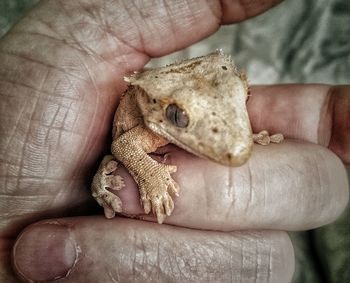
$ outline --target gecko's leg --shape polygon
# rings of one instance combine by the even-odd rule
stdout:
[[[284,136],[282,134],[278,133],[273,135],[269,135],[268,131],[264,130],[257,134],[253,134],[253,141],[261,145],[267,145],[271,143],[280,143],[284,140]]]
[[[117,168],[118,163],[112,155],[108,155],[103,158],[98,170],[93,179],[91,190],[92,191],[92,195],[96,200],[104,209],[105,216],[108,218],[112,218],[115,216],[115,212],[122,212],[122,203],[119,197],[109,190],[118,190],[122,189],[125,185],[123,180],[121,176],[113,174]]]
[[[172,179],[171,174],[176,171],[176,166],[168,165],[160,163],[150,157],[147,153],[153,152],[159,147],[169,143],[165,139],[157,135],[144,126],[140,125],[131,129],[123,134],[117,139],[113,141],[112,148],[113,155],[124,164],[135,180],[138,185],[140,194],[140,198],[144,208],[146,215],[151,211],[156,215],[159,223],[163,222],[165,218],[171,214],[174,208],[174,204],[171,195],[178,195],[179,187],[176,182]]]

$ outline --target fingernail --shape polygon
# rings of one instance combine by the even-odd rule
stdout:
[[[67,227],[54,223],[56,224],[40,224],[31,226],[30,228],[24,231],[16,241],[13,251],[13,261],[14,267],[19,276],[28,281],[40,282],[45,281],[53,281],[65,277],[69,274],[77,259],[77,253],[76,244]]]

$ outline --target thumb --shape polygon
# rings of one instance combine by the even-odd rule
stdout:
[[[206,278],[208,282],[220,281],[244,281],[258,278],[263,281],[280,282],[286,282],[291,279],[294,267],[293,247],[286,233],[269,231],[263,232],[244,232],[229,233],[195,230],[128,219],[118,218],[111,220],[107,220],[102,217],[79,217],[40,222],[28,227],[18,239],[14,247],[13,256],[15,270],[23,280],[31,282],[46,282],[60,279],[59,282],[144,282],[156,280],[158,282],[197,282]]]

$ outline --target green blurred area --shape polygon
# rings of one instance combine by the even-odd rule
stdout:
[[[286,0],[282,4],[265,14],[243,23],[232,26],[223,27],[213,36],[183,51],[170,56],[167,60],[173,60],[176,56],[187,57],[192,57],[207,53],[218,48],[223,48],[225,52],[233,54],[238,65],[246,69],[251,83],[313,83],[350,84],[350,0]],[[295,247],[296,257],[296,270],[293,282],[297,283],[306,282],[350,282],[350,206],[336,223],[311,231],[290,234]],[[37,0],[0,0],[0,37],[4,35],[10,28]]]
[[[0,0],[0,37],[6,33],[10,28],[28,9],[35,4],[39,0]]]

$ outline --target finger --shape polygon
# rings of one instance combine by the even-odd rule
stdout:
[[[60,5],[54,5],[56,18],[57,10],[62,11],[63,16],[71,18],[68,23],[66,18],[66,29],[73,30],[74,39],[82,37],[78,32],[74,20],[89,8],[94,12],[83,16],[90,20],[85,22],[85,29],[89,29],[90,24],[107,28],[111,31],[103,33],[107,38],[97,36],[84,44],[89,44],[89,48],[102,56],[101,51],[108,55],[112,56],[115,48],[117,52],[124,51],[136,51],[156,57],[181,49],[213,33],[221,23],[227,24],[242,21],[260,14],[276,5],[281,0],[255,1],[241,1],[237,0],[213,1],[198,0],[194,1],[154,1],[149,6],[142,2],[138,2],[127,4],[121,1],[110,2],[107,9],[105,5],[96,5],[94,1],[90,0],[81,5],[74,2],[64,2]],[[35,15],[46,21],[45,17],[49,17],[52,23],[52,14],[40,14],[38,10]],[[57,23],[62,31],[61,19],[57,18]],[[114,45],[110,41],[112,36],[115,41]],[[98,32],[99,30],[93,27],[93,31]],[[97,46],[97,40],[101,41]],[[98,13],[99,17],[93,16]]]
[[[268,146],[255,145],[252,157],[246,164],[240,167],[232,168],[225,167],[193,156],[183,151],[168,153],[170,163],[178,166],[178,172],[173,176],[182,189],[179,197],[175,199],[175,208],[172,215],[165,220],[166,223],[193,228],[221,230],[257,229],[301,230],[314,228],[334,221],[344,209],[348,200],[348,187],[346,171],[340,160],[329,150],[318,145],[290,141],[286,141],[281,144],[272,144]],[[137,195],[137,189],[135,184],[129,183],[132,187],[127,187],[118,194],[122,199],[129,194]],[[142,210],[135,205],[129,204],[129,214],[142,215]],[[154,219],[147,216],[147,219]]]
[[[241,1],[237,0],[213,1],[206,0],[186,1],[152,1],[152,5],[144,2],[134,2],[112,1],[105,4],[100,1],[89,0],[82,3],[77,3],[73,1],[53,2],[42,3],[32,10],[28,17],[24,19],[13,29],[20,32],[27,31],[34,35],[34,32],[60,42],[68,42],[73,46],[77,45],[82,52],[93,54],[96,59],[107,59],[111,61],[124,61],[126,65],[118,67],[133,71],[143,67],[145,56],[158,57],[186,47],[208,36],[217,30],[222,23],[227,24],[242,21],[260,14],[274,6],[282,0],[254,1]],[[84,21],[84,33],[81,29],[81,21]]]
[[[247,281],[290,282],[294,269],[294,257],[292,245],[286,233],[269,231],[263,232],[244,232],[227,233],[211,231],[201,231],[133,220],[117,218],[113,220],[107,220],[100,217],[62,219],[38,223],[27,228],[19,237],[14,247],[13,258],[15,270],[20,277],[31,282],[46,282],[60,278],[60,282],[144,282],[156,277],[158,282],[201,282],[204,278],[209,282],[243,282]]]
[[[329,148],[339,156],[346,163],[350,165],[350,86],[307,85],[276,85],[272,86],[260,86],[251,88],[252,95],[248,101],[248,109],[254,133],[265,129],[269,130],[270,134],[279,132],[290,138],[300,139],[320,144]]]
[[[256,1],[242,1],[222,0],[221,5],[222,14],[221,18],[222,23],[228,24],[229,23],[242,21],[260,14],[274,6],[282,1],[280,0]]]

